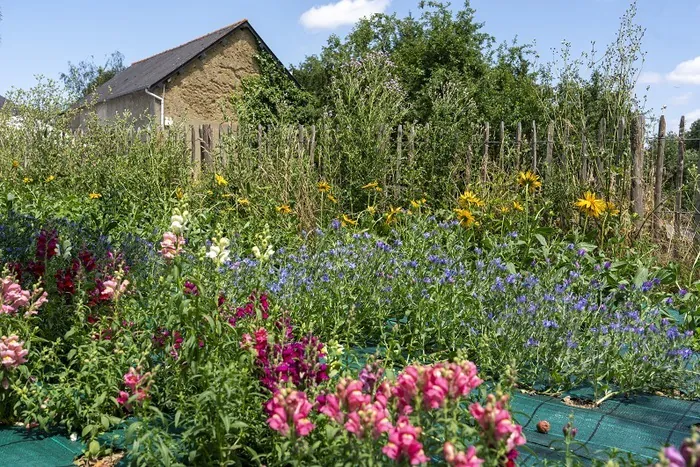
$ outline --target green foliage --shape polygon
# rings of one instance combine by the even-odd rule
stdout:
[[[118,51],[114,51],[106,60],[104,65],[97,65],[94,61],[94,57],[80,61],[77,65],[70,62],[68,62],[68,73],[61,73],[60,78],[72,100],[77,100],[87,96],[94,92],[99,86],[107,82],[118,73],[125,69],[124,63],[124,55]]]

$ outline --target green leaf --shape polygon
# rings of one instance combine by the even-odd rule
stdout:
[[[100,450],[100,445],[98,441],[94,440],[90,442],[89,447],[89,453],[93,456],[95,456],[99,454]]]
[[[535,237],[538,241],[543,247],[546,247],[547,245],[546,239],[540,234],[535,234]]]

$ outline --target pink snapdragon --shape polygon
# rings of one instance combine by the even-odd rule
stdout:
[[[382,448],[382,452],[392,460],[399,461],[404,458],[408,460],[411,465],[417,465],[427,463],[429,459],[424,452],[422,443],[418,439],[421,433],[421,429],[412,425],[406,416],[400,416],[395,427],[393,427],[389,433],[389,438],[387,444]]]
[[[43,289],[35,287],[33,292],[22,289],[21,285],[11,276],[0,279],[0,304],[1,306],[0,313],[5,314],[15,315],[20,309],[24,309],[24,313],[25,317],[37,314],[40,307],[48,301],[47,294]]]
[[[100,292],[100,299],[105,301],[112,299],[116,300],[122,295],[126,292],[127,288],[130,283],[128,280],[121,280],[118,278],[110,278],[102,283],[103,288]]]
[[[270,416],[267,421],[269,427],[284,436],[289,436],[292,434],[299,437],[307,436],[315,427],[308,417],[312,408],[312,404],[308,401],[305,392],[284,388],[277,391],[272,398],[266,403],[266,410]]]
[[[449,442],[445,442],[443,448],[444,457],[447,464],[453,467],[479,467],[485,461],[476,456],[476,448],[470,445],[466,452],[457,451],[454,445]]]
[[[184,237],[175,234],[171,232],[166,232],[163,234],[163,238],[160,243],[161,247],[160,254],[167,260],[172,260],[180,254],[185,243]]]
[[[151,373],[149,372],[142,374],[140,372],[140,368],[131,367],[127,373],[123,377],[124,384],[128,391],[120,391],[116,400],[119,405],[123,405],[127,410],[131,410],[133,408],[129,402],[133,396],[139,404],[150,397],[149,393],[151,382]]]
[[[492,394],[489,393],[485,407],[478,403],[471,404],[469,408],[472,415],[483,430],[483,434],[488,444],[492,445],[496,442],[505,442],[507,454],[509,459],[517,457],[516,447],[525,444],[526,440],[522,432],[522,427],[514,423],[507,408],[508,396],[503,394],[499,400]]]
[[[5,369],[10,370],[17,368],[18,366],[27,362],[26,357],[28,350],[23,348],[24,342],[19,340],[18,335],[12,335],[8,337],[3,335],[0,341],[0,358]]]

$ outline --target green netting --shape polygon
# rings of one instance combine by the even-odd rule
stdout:
[[[627,398],[615,398],[604,402],[600,407],[593,409],[570,407],[556,398],[535,395],[515,394],[512,398],[516,421],[524,427],[529,446],[535,451],[534,455],[524,453],[523,465],[532,465],[536,463],[537,457],[554,458],[558,457],[549,447],[562,448],[564,436],[561,429],[569,420],[569,415],[573,414],[578,433],[576,439],[581,445],[576,446],[575,453],[585,459],[604,459],[609,451],[613,448],[633,454],[637,457],[649,459],[655,456],[661,446],[668,444],[679,444],[688,436],[692,426],[700,423],[700,402],[679,400],[649,395],[640,395]],[[553,427],[547,435],[536,432],[536,423],[541,420],[547,420]]]
[[[26,467],[68,467],[73,466],[74,459],[84,451],[84,444],[72,441],[63,435],[43,433],[35,429],[30,431],[20,427],[2,427],[0,431],[0,465],[14,465]]]

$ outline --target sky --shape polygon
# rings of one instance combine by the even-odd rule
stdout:
[[[114,51],[123,52],[127,64],[168,49],[246,17],[284,64],[299,64],[305,56],[319,53],[331,33],[345,36],[360,17],[374,13],[418,14],[418,0],[209,0],[201,3],[188,0],[170,0],[166,3],[131,0],[104,2],[93,0],[0,0],[0,94],[6,94],[12,88],[30,88],[36,83],[35,75],[56,79],[66,70],[69,62],[76,63],[92,56],[100,64]],[[638,0],[637,23],[646,29],[643,46],[647,54],[641,69],[638,93],[647,96],[647,106],[655,115],[666,114],[670,129],[676,128],[681,114],[690,122],[700,118],[700,40],[693,40],[700,23],[700,0],[678,0],[671,2]],[[478,21],[485,23],[484,30],[500,41],[508,41],[517,36],[519,42],[533,42],[542,62],[552,59],[552,49],[560,46],[563,40],[569,41],[577,53],[588,49],[594,40],[600,50],[614,38],[622,16],[629,5],[629,0],[471,0]],[[454,0],[452,6],[455,10],[463,6],[463,0]]]

